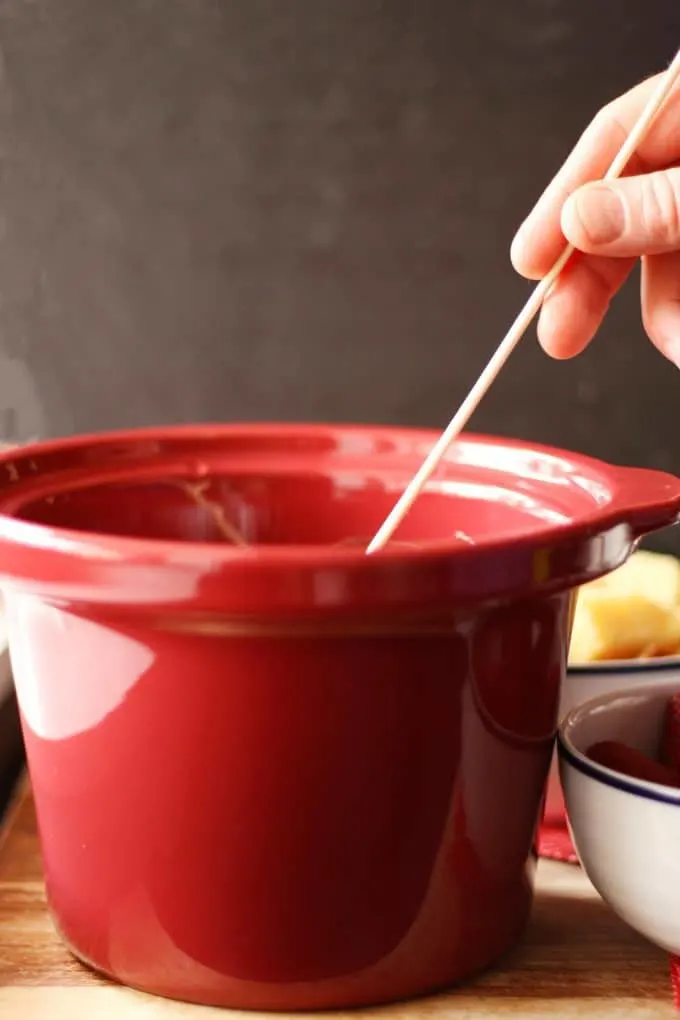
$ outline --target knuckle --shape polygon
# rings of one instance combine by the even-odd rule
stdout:
[[[614,105],[615,101],[606,104],[599,109],[593,118],[592,123],[592,127],[605,128],[611,124],[612,120],[615,120],[615,109]]]
[[[620,145],[622,140],[628,133],[620,117],[619,101],[615,100],[602,107],[594,117],[587,131],[592,138],[602,144],[609,142],[613,145]]]
[[[642,227],[646,236],[660,244],[669,245],[680,243],[680,178],[667,172],[657,172],[644,176],[641,180],[640,211]]]

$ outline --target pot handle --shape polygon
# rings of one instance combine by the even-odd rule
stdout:
[[[617,519],[628,524],[636,538],[640,538],[649,533],[680,522],[680,478],[660,471],[637,468],[618,468],[611,508]]]

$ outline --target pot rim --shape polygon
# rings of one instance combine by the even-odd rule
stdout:
[[[102,432],[31,444],[0,452],[0,578],[3,584],[46,592],[68,564],[75,587],[95,584],[94,572],[111,577],[125,569],[198,571],[206,582],[227,574],[243,578],[289,574],[316,576],[325,571],[338,572],[386,589],[404,571],[415,581],[421,603],[427,590],[448,588],[448,598],[478,600],[530,588],[532,592],[567,589],[608,571],[623,563],[642,534],[676,522],[680,517],[680,479],[655,471],[611,466],[598,460],[549,446],[466,432],[444,463],[453,466],[458,449],[492,447],[499,456],[523,453],[559,462],[566,473],[601,486],[593,496],[591,512],[582,512],[567,522],[541,524],[524,534],[484,537],[470,545],[455,539],[434,540],[415,548],[392,545],[368,557],[363,546],[267,545],[245,547],[209,542],[138,538],[54,527],[20,520],[9,510],[43,474],[35,471],[35,461],[58,454],[100,450],[143,442],[147,444],[184,440],[198,442],[249,439],[272,440],[300,437],[331,442],[354,436],[373,441],[404,442],[410,447],[408,467],[400,461],[402,473],[418,466],[416,444],[430,445],[439,437],[435,430],[355,424],[247,423],[176,425]],[[381,450],[357,456],[380,467]],[[162,453],[156,460],[158,466],[174,463],[172,454]],[[341,470],[341,456],[324,466]],[[21,555],[31,559],[33,566],[21,565]],[[55,595],[65,585],[52,585]],[[474,572],[484,575],[472,584]]]

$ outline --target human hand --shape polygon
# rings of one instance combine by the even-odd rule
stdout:
[[[600,110],[515,236],[510,255],[516,271],[530,279],[540,279],[550,270],[568,241],[578,250],[545,299],[538,323],[539,340],[546,352],[556,358],[569,358],[581,352],[590,342],[606,314],[611,299],[625,281],[638,258],[642,258],[641,306],[644,326],[651,340],[665,356],[680,368],[680,165],[680,123],[680,90],[673,91],[626,170],[627,176],[617,181],[600,181],[658,83],[658,76],[645,81]]]

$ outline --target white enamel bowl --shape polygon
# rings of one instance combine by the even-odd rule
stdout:
[[[680,656],[671,656],[656,659],[611,661],[582,665],[569,666],[561,691],[559,718],[560,722],[576,707],[593,698],[622,691],[644,691],[657,681],[675,682],[680,690]],[[560,781],[556,753],[550,771],[547,785],[544,818],[546,822],[554,824],[564,821],[564,801]]]
[[[653,943],[673,953],[680,953],[680,790],[628,777],[589,760],[584,752],[596,742],[613,738],[654,757],[657,752],[665,706],[670,696],[680,689],[678,678],[648,681],[643,689],[605,695],[587,702],[568,714],[557,735],[560,770],[572,837],[582,865],[599,894],[624,921]]]

